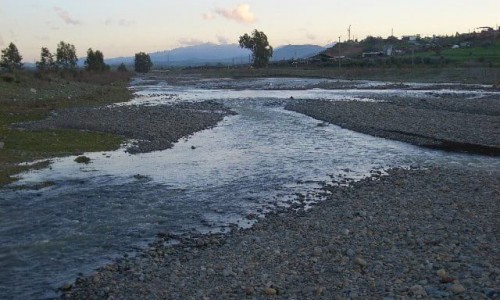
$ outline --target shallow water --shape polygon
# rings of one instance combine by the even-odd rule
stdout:
[[[116,257],[142,249],[159,231],[180,233],[193,230],[204,232],[225,231],[231,222],[244,227],[253,223],[244,217],[250,214],[260,214],[277,206],[287,205],[297,192],[311,198],[323,181],[347,177],[357,179],[367,176],[370,170],[399,166],[454,165],[485,170],[494,170],[500,168],[500,161],[496,158],[440,152],[360,134],[334,126],[318,126],[318,121],[303,115],[283,109],[284,103],[291,97],[298,99],[328,99],[332,100],[355,99],[371,102],[370,92],[353,90],[335,91],[317,89],[309,90],[242,90],[204,89],[194,86],[175,87],[162,82],[152,85],[141,84],[134,87],[137,97],[132,103],[153,105],[158,103],[215,99],[235,110],[239,114],[225,118],[216,128],[199,132],[175,145],[172,149],[143,154],[130,155],[121,150],[104,153],[86,153],[92,160],[91,164],[83,165],[73,162],[75,157],[57,158],[51,168],[22,174],[22,178],[16,185],[34,186],[44,182],[52,182],[52,186],[39,190],[3,190],[0,201],[0,299],[46,298],[55,296],[55,288],[75,278],[79,272],[85,274]],[[410,93],[409,91],[387,90],[376,93]]]

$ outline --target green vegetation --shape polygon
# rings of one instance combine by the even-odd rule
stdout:
[[[153,65],[153,64],[149,55],[143,52],[141,52],[135,54],[135,71],[139,73],[146,73],[150,71]]]
[[[9,46],[1,51],[2,54],[0,60],[0,67],[4,68],[10,71],[21,69],[23,65],[22,62],[22,57],[19,52],[15,44],[11,43],[10,42]]]
[[[87,52],[87,57],[84,63],[85,65],[85,69],[89,71],[98,71],[100,72],[105,71],[111,69],[104,62],[104,56],[102,52],[98,50],[94,52],[90,47]]]
[[[359,67],[337,68],[339,67],[313,65],[297,67],[286,65],[279,66],[271,64],[268,68],[257,69],[239,68],[212,67],[188,68],[176,70],[170,70],[168,74],[194,74],[209,78],[226,77],[236,78],[269,77],[300,77],[336,79],[388,81],[399,83],[410,82],[441,83],[490,84],[500,86],[500,68],[478,67],[432,67],[421,65],[412,67],[408,66]]]
[[[478,46],[473,46],[453,49],[451,48],[445,49],[438,52],[427,51],[425,52],[416,53],[414,57],[425,59],[444,60],[450,63],[455,63],[464,65],[467,64],[471,65],[487,63],[493,66],[500,67],[500,40],[495,43]]]
[[[267,36],[261,31],[255,29],[251,36],[245,33],[244,35],[239,37],[239,43],[240,47],[248,49],[252,51],[252,56],[253,66],[256,68],[260,68],[268,66],[269,60],[273,54],[273,49],[270,45],[268,41]]]
[[[76,69],[77,63],[78,58],[77,58],[75,46],[71,44],[62,41],[58,44],[56,52],[56,63],[59,68],[67,70],[72,70]]]
[[[15,72],[14,74],[0,73],[0,143],[4,143],[0,150],[0,185],[13,181],[12,175],[28,168],[24,166],[19,166],[19,163],[59,156],[75,154],[88,151],[103,151],[117,149],[124,139],[110,134],[72,130],[53,130],[31,131],[12,128],[10,124],[45,119],[53,110],[66,108],[86,106],[94,106],[126,101],[130,98],[130,93],[127,88],[130,74],[125,72],[105,72],[61,71],[57,73],[49,73],[42,79],[29,72]]]

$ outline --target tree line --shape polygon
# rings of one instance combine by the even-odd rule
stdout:
[[[35,64],[37,71],[43,73],[61,70],[74,70],[78,68],[77,64],[78,59],[75,46],[69,43],[62,41],[57,45],[55,55],[46,47],[41,47],[40,58]],[[241,48],[245,48],[251,50],[252,54],[252,65],[257,68],[266,67],[273,53],[273,49],[270,45],[266,36],[263,31],[254,30],[250,35],[246,33],[239,38],[239,44]],[[0,64],[0,68],[12,72],[23,68],[22,57],[16,45],[11,42],[6,48],[1,51]],[[109,70],[110,66],[104,63],[104,54],[99,50],[94,50],[90,47],[87,51],[87,55],[84,66],[87,71],[101,72]],[[134,68],[136,72],[143,73],[149,72],[153,66],[150,56],[144,52],[135,53]],[[117,69],[119,71],[128,71],[123,62]]]
[[[69,43],[62,41],[58,45],[54,55],[47,47],[41,47],[40,58],[35,64],[37,71],[43,73],[51,72],[61,70],[68,70],[70,71],[78,69],[78,59],[75,46]],[[0,68],[10,72],[23,69],[22,57],[16,45],[11,42],[5,49],[1,50],[0,63]],[[103,52],[89,48],[87,51],[87,56],[84,62],[84,68],[88,71],[101,72],[110,70],[110,66],[105,64]],[[134,68],[136,72],[145,73],[150,71],[153,65],[149,55],[143,52],[135,53]],[[116,70],[120,71],[127,71],[125,64],[121,63]]]

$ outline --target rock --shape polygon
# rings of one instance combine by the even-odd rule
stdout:
[[[321,247],[315,247],[313,251],[313,255],[316,256],[320,256],[322,252],[322,251]]]
[[[235,274],[232,269],[231,267],[228,267],[224,269],[222,273],[223,273],[223,276],[227,277],[232,276],[236,275]]]
[[[425,287],[425,290],[428,296],[432,298],[446,298],[450,296],[450,295],[448,292],[440,290],[436,288],[432,287]]]
[[[356,253],[353,249],[347,249],[346,254],[348,257],[354,257]]]
[[[191,146],[191,149],[194,150],[197,148],[195,146]]]
[[[414,296],[418,296],[427,297],[427,293],[423,287],[423,286],[417,284],[411,287],[410,290]]]
[[[91,160],[89,157],[85,156],[78,156],[74,161],[78,163],[80,163],[89,164]]]
[[[363,268],[367,266],[367,261],[361,257],[356,257],[354,261],[356,264]]]
[[[447,272],[443,269],[439,269],[436,273],[439,277],[443,278],[447,277]]]
[[[33,88],[30,88],[30,92],[34,94],[38,93],[37,92],[37,90]]]
[[[0,149],[3,149],[5,144],[5,143],[0,141]]]
[[[448,288],[451,292],[452,292],[456,294],[462,293],[465,291],[465,287],[462,284],[456,283],[452,285]]]
[[[269,288],[265,288],[264,290],[264,294],[269,295],[267,296],[272,296],[277,295],[277,290],[273,288],[267,287]]]
[[[245,290],[245,294],[248,295],[253,295],[255,291],[254,290],[252,287],[246,287]]]

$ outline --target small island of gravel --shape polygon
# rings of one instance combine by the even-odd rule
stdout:
[[[18,124],[17,127],[33,130],[62,128],[67,129],[85,130],[109,133],[119,135],[135,140],[127,150],[130,153],[141,153],[162,150],[172,147],[173,143],[198,131],[213,127],[226,116],[235,113],[225,108],[222,104],[211,101],[159,105],[151,106],[119,105],[76,108],[55,111],[48,119],[29,123]]]
[[[397,140],[435,149],[500,156],[500,99],[498,95],[487,96],[480,99],[467,99],[445,94],[434,99],[399,96],[381,99],[377,102],[345,101],[339,101],[335,102],[323,100],[309,101],[296,101],[287,105],[287,109],[307,115],[317,119],[335,124],[348,129],[376,136]]]

